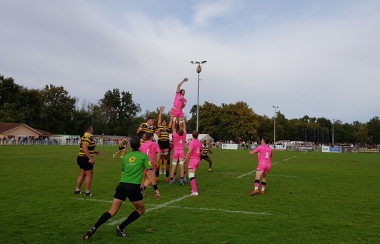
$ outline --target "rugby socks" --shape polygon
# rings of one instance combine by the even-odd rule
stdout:
[[[80,188],[76,188],[75,191],[78,192],[80,191]]]
[[[173,183],[173,178],[170,178],[170,183]]]
[[[192,189],[193,192],[197,192],[196,182],[195,177],[191,177],[193,178],[190,178],[190,182]]]
[[[266,188],[266,182],[262,182],[261,185],[261,191],[264,192]]]
[[[173,179],[176,179],[176,173],[174,173]]]
[[[163,161],[163,163],[161,167],[164,171],[167,164],[167,161],[169,160],[166,159],[161,160]]]
[[[141,215],[135,210],[135,211],[131,213],[128,217],[123,223],[119,225],[119,229],[123,230],[123,229],[131,223],[138,219]]]
[[[96,229],[98,229],[100,226],[111,218],[111,214],[109,212],[105,212],[99,219],[95,225],[93,227]]]
[[[157,179],[159,176],[159,170],[161,169],[156,169],[155,174]]]
[[[180,177],[180,182],[181,182],[185,181],[182,179],[185,177]]]
[[[254,190],[258,190],[260,182],[259,180],[255,180],[254,186]]]

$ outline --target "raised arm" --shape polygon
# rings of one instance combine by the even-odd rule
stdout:
[[[180,92],[181,88],[181,87],[183,83],[188,81],[188,78],[184,78],[183,81],[182,81],[177,85],[177,89],[176,92]]]
[[[169,122],[173,125],[172,128],[172,133],[176,133],[176,125],[174,121],[174,119],[171,115],[171,122]]]
[[[169,127],[172,127],[173,123],[172,124],[173,117],[171,112],[170,115]]]
[[[185,133],[186,131],[186,126],[185,117],[182,122],[182,128]]]
[[[162,120],[162,113],[165,108],[166,107],[162,106],[161,105],[158,117],[158,119],[157,123],[160,124],[161,124]]]

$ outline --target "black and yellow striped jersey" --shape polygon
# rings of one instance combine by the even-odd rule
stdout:
[[[171,126],[163,126],[162,124],[158,124],[157,126],[159,131],[160,131],[160,138],[159,136],[158,140],[163,141],[169,141],[169,135],[172,131],[172,130]]]
[[[210,152],[211,152],[210,148],[208,146],[202,145],[202,154],[200,155],[205,156]]]
[[[78,156],[82,157],[86,157],[84,151],[82,147],[83,144],[86,144],[89,152],[92,156],[94,154],[96,143],[95,145],[95,141],[92,136],[92,135],[86,132],[82,137],[80,143],[80,148]]]
[[[146,133],[150,133],[154,135],[155,131],[156,133],[157,127],[155,126],[149,126],[145,123],[141,123],[143,124],[140,124],[139,128],[141,129],[140,133],[137,135],[142,139],[142,143],[143,142],[147,141],[143,138],[143,134]]]
[[[124,138],[126,139],[124,139],[120,142],[119,147],[126,147],[128,142],[128,139]]]

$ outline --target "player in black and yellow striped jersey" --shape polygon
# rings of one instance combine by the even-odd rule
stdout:
[[[90,191],[92,181],[93,171],[93,164],[95,164],[94,157],[93,159],[93,154],[98,154],[101,152],[95,150],[96,143],[92,135],[94,131],[92,125],[88,125],[84,127],[85,133],[81,138],[80,145],[80,149],[77,158],[77,163],[80,168],[80,173],[77,179],[76,188],[74,194],[81,194],[80,187],[85,179],[86,196],[94,196]]]
[[[201,156],[200,154],[200,159],[203,160],[203,159],[207,161],[209,164],[209,172],[212,172],[212,161],[210,157],[209,158],[208,153],[213,154],[209,147],[208,148],[206,140],[203,140],[202,149]]]
[[[116,155],[117,156],[121,151],[123,151],[121,156],[119,157],[122,158],[123,158],[126,153],[127,150],[126,150],[128,142],[128,137],[126,136],[125,138],[120,141],[118,150],[114,155],[113,153],[113,157],[114,159]]]
[[[154,118],[152,117],[148,117],[146,123],[144,123],[140,124],[139,128],[137,129],[136,134],[142,139],[142,143],[146,142],[145,141],[144,136],[143,138],[144,133],[148,133],[155,134],[159,137],[160,137],[160,133],[156,126],[154,126]]]
[[[161,160],[159,163],[159,167],[156,168],[156,181],[158,180],[158,176],[162,173],[166,172],[166,182],[169,182],[170,162],[170,154],[169,156],[170,144],[169,135],[172,131],[172,118],[171,116],[169,124],[168,126],[166,120],[162,120],[162,114],[165,108],[163,105],[160,109],[158,120],[158,126],[157,124],[158,129],[160,132],[160,136],[158,139],[158,144],[160,148],[161,152]]]

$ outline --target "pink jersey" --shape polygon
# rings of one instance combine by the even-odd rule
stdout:
[[[140,146],[140,151],[148,155],[153,165],[154,161],[156,153],[160,153],[161,152],[159,147],[158,144],[152,141],[147,141]]]
[[[174,103],[173,107],[174,105],[174,107],[179,109],[182,110],[183,108],[182,100],[180,98],[182,97],[182,93],[181,95],[178,91],[175,96]],[[186,105],[187,99],[183,97],[183,101]]]
[[[195,139],[193,138],[191,142],[189,144],[189,150],[192,150],[189,156],[189,159],[196,159],[200,160],[200,155],[202,151],[202,146],[201,142],[197,139]]]
[[[271,164],[271,162],[270,160],[272,156],[272,150],[269,146],[265,145],[260,145],[262,146],[258,146],[254,151],[254,153],[258,152],[258,162],[261,163],[267,163]]]
[[[174,132],[172,136],[173,148],[173,150],[183,150],[185,149],[186,139],[186,132],[181,136],[176,132]]]

